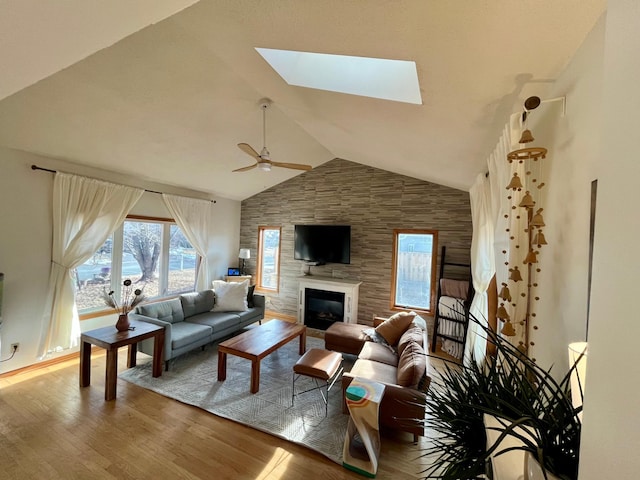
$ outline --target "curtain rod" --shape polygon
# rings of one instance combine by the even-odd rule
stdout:
[[[33,170],[39,170],[48,172],[53,173],[58,173],[58,171],[41,167],[38,166],[32,163],[31,168]],[[163,194],[163,192],[146,189],[143,190],[146,192],[157,194]],[[211,202],[215,204],[217,200],[201,199],[202,200],[210,201]],[[115,182],[110,182],[113,183]],[[194,197],[189,197],[192,198]]]

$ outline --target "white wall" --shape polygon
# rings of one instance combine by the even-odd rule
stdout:
[[[0,330],[1,346],[0,357],[4,359],[10,357],[10,343],[20,342],[20,350],[11,361],[0,363],[0,374],[36,363],[37,350],[41,329],[51,256],[53,173],[31,170],[31,165],[78,174],[157,191],[200,198],[211,198],[205,194],[130,178],[113,172],[104,171],[0,147],[0,272],[5,273],[3,311],[3,323]],[[240,202],[216,197],[217,253],[213,275],[217,278],[223,277],[228,266],[236,266],[239,243],[240,219]],[[130,213],[149,216],[170,217],[160,195],[146,192]],[[83,331],[115,323],[115,316],[106,316],[80,322]]]
[[[535,322],[540,327],[531,335],[535,345],[530,351],[539,363],[561,375],[568,369],[567,343],[586,338],[588,258],[591,180],[598,179],[592,289],[588,334],[589,350],[584,408],[579,480],[633,480],[640,476],[640,416],[637,411],[640,400],[640,379],[638,294],[640,219],[640,156],[638,152],[640,97],[638,82],[640,75],[640,2],[629,0],[611,0],[605,17],[601,18],[546,97],[566,96],[566,117],[561,117],[560,104],[542,104],[531,116],[531,128],[536,139],[534,145],[547,147],[550,153],[545,161],[547,187],[542,200],[546,225],[544,231],[549,245],[542,247],[539,257],[541,272],[538,278],[540,299]]]
[[[640,224],[638,209],[640,202],[640,155],[638,150],[640,99],[638,80],[640,76],[640,2],[633,0],[611,0],[607,12],[603,73],[602,146],[599,155],[598,192],[588,361],[580,471],[580,480],[621,479],[637,479],[640,474],[640,415],[637,410],[640,403],[640,362],[639,358],[640,318],[638,311],[638,277],[640,270],[639,242]]]
[[[536,314],[532,324],[539,326],[537,330],[531,330],[531,339],[535,344],[530,351],[539,364],[548,367],[552,366],[556,377],[562,377],[568,370],[567,344],[586,340],[588,292],[588,266],[591,182],[598,177],[601,137],[601,108],[605,21],[604,15],[592,30],[565,70],[544,99],[566,97],[566,113],[563,117],[562,102],[542,103],[530,116],[530,124],[535,140],[532,145],[547,147],[549,152],[546,159],[541,160],[544,172],[542,179],[547,185],[542,190],[541,203],[545,224],[543,229],[548,245],[541,247],[537,265],[541,270],[537,280],[539,301],[533,301]]]

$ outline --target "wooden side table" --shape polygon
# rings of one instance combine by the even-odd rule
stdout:
[[[347,388],[345,394],[345,400],[350,413],[350,418],[343,448],[343,466],[358,473],[371,478],[376,477],[380,448],[380,441],[378,420],[379,416],[379,406],[383,396],[385,388],[384,384],[356,377]]]
[[[233,282],[237,283],[238,282],[242,282],[246,280],[249,280],[249,285],[253,285],[253,276],[251,275],[242,275],[238,276],[225,276],[225,281],[228,282]]]
[[[153,372],[153,377],[160,377],[162,372],[164,343],[165,339],[164,328],[147,322],[131,321],[131,325],[134,329],[119,333],[115,326],[105,327],[81,333],[80,356],[80,387],[86,387],[90,385],[91,364],[91,344],[104,348],[107,352],[105,386],[105,401],[115,400],[116,395],[117,367],[117,351],[119,347],[129,346],[127,366],[129,368],[136,366],[137,342],[154,337]]]

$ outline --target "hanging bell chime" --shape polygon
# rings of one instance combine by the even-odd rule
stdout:
[[[516,282],[521,281],[523,280],[520,272],[517,266],[512,269],[509,269],[510,273],[510,275],[509,279]]]
[[[511,322],[507,320],[504,324],[503,328],[501,330],[501,334],[505,336],[515,336],[516,334],[515,330]]]
[[[496,317],[505,321],[509,321],[510,317],[508,313],[505,308],[503,303],[501,303],[497,310],[496,315]]]
[[[531,250],[529,250],[529,251],[523,262],[523,264],[531,264],[538,263],[537,260],[537,256],[535,251]]]
[[[531,226],[537,227],[541,227],[545,226],[544,220],[542,215],[541,213],[543,209],[541,208],[539,209],[538,209],[535,215],[534,214],[531,220],[530,225]]]
[[[511,302],[512,298],[510,294],[510,292],[506,283],[502,283],[502,287],[498,297],[502,298],[505,302]]]
[[[526,192],[521,201],[519,204],[520,207],[531,208],[535,207],[535,202],[532,197],[529,191],[526,191]]]
[[[520,144],[529,143],[533,141],[534,137],[532,136],[532,132],[528,129],[526,129],[522,131],[521,137],[519,141]]]
[[[532,243],[540,247],[543,245],[547,245],[547,242],[543,233],[541,230],[538,230],[534,237],[532,241]]]
[[[523,188],[523,186],[519,177],[517,173],[514,173],[514,174],[510,182],[506,188],[509,189],[515,190]]]

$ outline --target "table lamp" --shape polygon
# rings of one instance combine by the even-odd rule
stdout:
[[[241,267],[241,275],[245,275],[246,274],[245,267],[245,263],[246,259],[250,259],[250,249],[246,248],[240,248],[238,257],[242,260]]]
[[[572,403],[575,409],[582,406],[585,388],[586,376],[587,356],[588,346],[587,342],[575,342],[568,345],[569,361],[569,366],[571,369],[575,364],[575,368],[571,373],[571,387]],[[578,413],[578,418],[582,421],[582,412]]]

